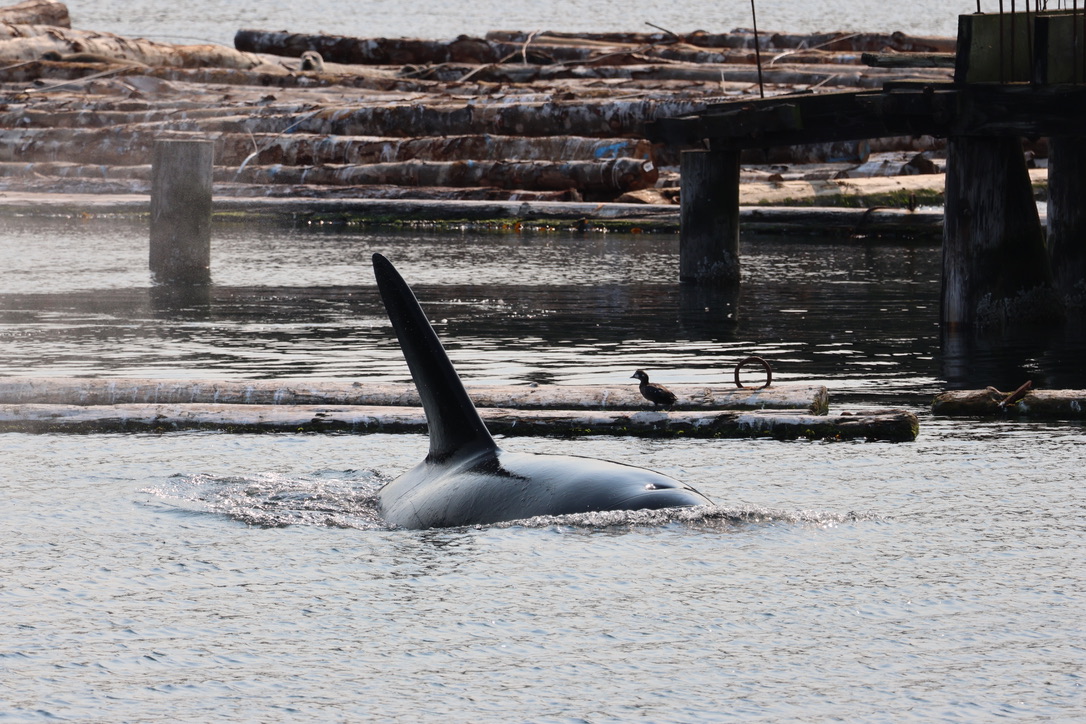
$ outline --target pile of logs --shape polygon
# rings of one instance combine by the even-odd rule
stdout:
[[[177,45],[71,28],[66,6],[52,0],[31,0],[0,11],[0,190],[149,194],[151,146],[159,138],[199,138],[215,142],[216,196],[278,196],[676,203],[677,152],[645,141],[645,124],[655,118],[695,112],[714,99],[797,91],[865,88],[903,77],[946,80],[951,70],[940,66],[906,70],[863,65],[863,53],[944,54],[953,51],[953,40],[886,34],[761,35],[762,90],[750,32],[671,34],[578,35],[501,32],[444,41],[320,36],[238,30],[234,48],[211,45]],[[846,166],[861,166],[871,151],[866,144],[847,149],[775,149],[774,164],[840,158]],[[895,172],[912,173],[917,167],[897,163]],[[901,139],[902,148],[915,148],[912,139]]]

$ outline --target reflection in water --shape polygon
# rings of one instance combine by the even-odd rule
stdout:
[[[180,285],[156,284],[149,289],[150,304],[155,316],[164,319],[206,319],[211,317],[211,287],[207,285]]]
[[[414,288],[463,377],[477,383],[625,384],[634,369],[645,368],[663,383],[730,384],[733,364],[752,353],[772,361],[775,381],[827,384],[836,400],[862,398],[883,404],[925,398],[946,386],[1015,388],[1029,375],[1037,386],[1083,387],[1081,322],[1055,337],[1030,335],[993,339],[940,338],[938,322],[940,258],[938,248],[909,244],[753,237],[742,242],[743,282],[739,289],[724,294],[678,284],[659,271],[678,267],[676,235],[435,233],[221,226],[213,234],[213,285],[190,292],[151,286],[146,267],[146,229],[144,223],[22,220],[0,237],[0,250],[9,260],[0,294],[0,363],[7,374],[179,378],[326,378],[405,381],[409,378],[373,284],[370,257],[375,250],[391,258]],[[92,266],[82,262],[86,249],[93,249]]]
[[[1083,321],[1078,315],[1070,317],[1066,325],[1056,328],[1038,326],[984,333],[944,330],[942,334],[941,373],[950,389],[974,389],[992,386],[1004,391],[1011,391],[1029,379],[1035,388],[1050,389],[1081,389],[1086,383],[1086,375],[1080,363],[1086,346],[1083,336]]]

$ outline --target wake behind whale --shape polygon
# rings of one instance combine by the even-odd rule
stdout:
[[[301,475],[266,474],[246,475],[215,475],[202,473],[174,476],[142,491],[160,500],[169,501],[170,507],[180,515],[218,515],[248,526],[263,528],[314,527],[377,531],[391,528],[379,513],[379,490],[391,477],[374,470],[319,470]],[[620,532],[667,527],[705,533],[731,533],[770,526],[785,525],[824,529],[865,521],[884,521],[885,517],[869,512],[839,512],[818,510],[793,511],[761,507],[727,507],[716,504],[652,509],[596,511],[558,515],[544,515],[489,524],[487,528],[521,528],[589,533],[603,531]]]

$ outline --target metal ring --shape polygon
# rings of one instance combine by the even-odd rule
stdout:
[[[772,381],[772,371],[768,362],[761,357],[751,356],[742,360],[736,364],[734,374],[734,380],[737,387],[741,389],[763,389],[769,387]],[[767,377],[765,384],[757,388],[747,387],[741,383],[739,376],[741,368],[749,363],[757,363],[762,365],[766,373]]]

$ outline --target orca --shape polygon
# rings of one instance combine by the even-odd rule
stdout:
[[[378,490],[378,510],[389,525],[409,529],[420,529],[482,525],[534,517],[617,510],[655,509],[713,504],[704,495],[673,478],[641,467],[583,457],[509,452],[498,446],[483,422],[412,290],[385,256],[373,254],[373,265],[379,291],[420,397],[428,424],[429,450],[424,460]]]

